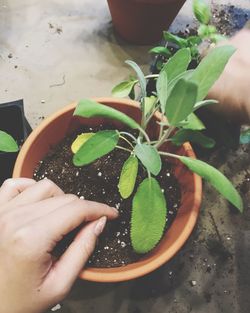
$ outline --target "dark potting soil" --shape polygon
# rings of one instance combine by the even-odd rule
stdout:
[[[120,149],[116,149],[89,165],[82,167],[75,167],[72,162],[73,155],[71,151],[71,145],[78,134],[86,132],[94,132],[104,129],[113,129],[113,127],[101,126],[96,128],[83,127],[72,135],[66,138],[56,146],[52,148],[45,158],[38,165],[34,173],[34,177],[37,181],[45,178],[49,178],[54,182],[66,193],[72,193],[83,199],[100,202],[117,208],[119,212],[119,216],[115,221],[108,222],[103,233],[99,239],[95,250],[87,265],[94,267],[117,267],[132,263],[143,257],[133,251],[130,238],[130,222],[132,201],[133,195],[128,199],[125,200],[121,198],[117,187],[121,170],[125,160],[129,157],[129,152]],[[180,202],[181,195],[179,185],[173,174],[172,166],[163,159],[163,164],[162,169],[157,178],[164,193],[167,201],[168,211],[167,215],[166,232],[176,215]],[[60,254],[73,239],[77,230],[76,230],[62,240],[57,249]],[[139,166],[138,175],[135,190],[136,192],[138,186],[147,175],[142,166]],[[126,144],[122,141],[118,143],[126,148]]]

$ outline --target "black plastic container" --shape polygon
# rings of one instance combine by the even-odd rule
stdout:
[[[13,136],[13,137],[17,142],[20,147],[32,130],[25,117],[24,112],[23,104],[23,100],[18,100],[16,101],[0,104],[0,129],[8,133]],[[4,180],[12,176],[13,169],[18,153],[10,153],[0,152],[0,186]]]

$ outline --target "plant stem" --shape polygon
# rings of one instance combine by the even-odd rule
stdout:
[[[158,142],[159,143],[155,144],[155,148],[157,148],[157,149],[164,143],[167,138],[168,140],[168,138],[172,132],[175,128],[175,126],[169,126],[169,127]]]
[[[160,128],[158,140],[160,140],[163,134],[164,125],[162,124],[160,124]],[[163,118],[164,116],[163,112],[161,112],[161,122],[163,122]]]
[[[117,145],[116,148],[118,148],[118,149],[126,151],[132,153],[132,151],[128,149]]]
[[[120,138],[127,142],[132,149],[134,149],[134,147],[130,141],[126,138],[120,135]]]
[[[149,180],[151,178],[151,174],[149,170],[147,169],[148,176]]]
[[[149,145],[151,144],[150,138],[149,137],[143,128],[140,127],[139,129],[141,133],[142,133],[146,140]]]
[[[136,137],[135,137],[131,134],[127,132],[123,131],[120,131],[122,132],[119,132],[119,134],[123,134],[128,136],[132,138],[135,142],[137,141]]]
[[[161,155],[172,157],[178,159],[180,158],[180,156],[175,154],[170,153],[161,151],[159,151],[157,152]]]
[[[152,74],[150,75],[146,75],[145,77],[146,79],[157,78],[159,77],[159,74]]]

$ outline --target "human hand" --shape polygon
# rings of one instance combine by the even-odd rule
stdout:
[[[0,313],[39,313],[57,303],[64,298],[69,291],[78,275],[94,249],[96,240],[103,229],[107,219],[115,219],[118,214],[116,210],[104,204],[82,200],[75,196],[63,193],[61,189],[48,179],[37,182],[31,179],[19,178],[6,180],[0,189],[0,300]],[[64,235],[83,223],[88,223],[80,231],[72,243],[59,260],[55,260],[51,254],[57,243],[62,239]]]
[[[224,41],[220,44],[229,44],[235,46],[237,50],[231,58],[226,66],[224,71],[221,76],[209,92],[208,97],[219,101],[219,103],[211,106],[211,109],[219,113],[236,122],[243,123],[250,123],[250,60],[249,56],[250,46],[250,29],[244,29],[240,31],[228,41]]]

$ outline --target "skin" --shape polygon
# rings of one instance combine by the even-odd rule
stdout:
[[[36,182],[31,179],[20,178],[6,180],[0,189],[0,278],[0,288],[1,302],[0,313],[39,313],[56,304],[67,295],[78,275],[93,251],[97,239],[104,227],[107,219],[115,219],[118,215],[117,210],[106,205],[79,199],[75,195],[66,194],[50,180]],[[59,260],[55,260],[51,253],[63,236],[83,223],[84,225],[74,240]]]
[[[250,29],[243,29],[229,40],[220,44],[229,44],[235,46],[237,50],[230,59],[222,75],[214,85],[210,91],[208,97],[219,101],[219,104],[211,106],[211,109],[235,122],[243,124],[250,124],[250,53],[249,55],[250,47]]]

